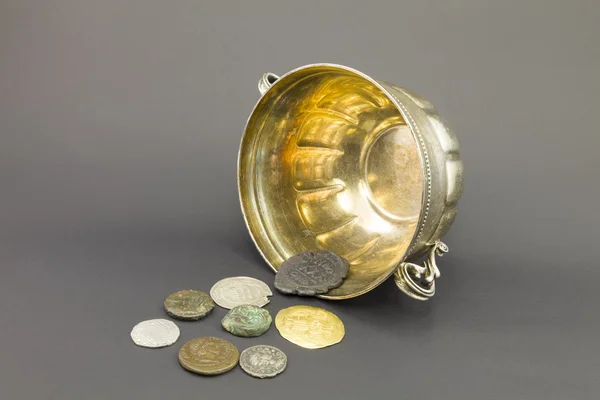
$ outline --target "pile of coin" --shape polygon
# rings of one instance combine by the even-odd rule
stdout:
[[[182,290],[168,296],[164,302],[164,309],[168,316],[178,320],[196,321],[204,318],[212,312],[216,304],[229,310],[221,322],[224,329],[234,335],[244,337],[259,337],[269,330],[273,320],[269,311],[261,307],[269,303],[268,297],[273,295],[268,285],[254,278],[241,276],[222,279],[213,285],[209,294],[195,290]],[[179,362],[186,370],[202,375],[215,375],[227,372],[239,365],[248,375],[259,378],[271,378],[283,372],[287,365],[287,355],[277,348],[267,345],[258,345],[247,348],[241,354],[235,346],[225,339],[214,337],[199,337],[189,341],[182,346],[178,355]],[[281,293],[308,296],[320,295],[340,286],[348,273],[349,265],[346,260],[329,251],[306,252],[297,255],[284,262],[276,275],[275,286]],[[322,308],[296,305],[279,311],[275,319],[276,327],[282,337],[295,344],[305,348],[318,349],[339,343],[345,335],[344,325],[336,315]],[[178,339],[181,332],[174,322],[164,319],[154,319],[138,323],[131,332],[131,339],[139,346],[150,348],[159,348],[173,345]]]

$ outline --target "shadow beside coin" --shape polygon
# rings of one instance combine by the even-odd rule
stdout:
[[[378,287],[362,296],[337,302],[324,304],[324,306],[331,304],[329,308],[333,311],[341,313],[382,330],[389,331],[397,334],[402,331],[409,331],[415,334],[425,334],[435,329],[439,322],[443,323],[448,318],[443,314],[450,308],[457,307],[456,303],[468,298],[468,294],[463,292],[466,286],[457,280],[464,274],[468,273],[461,267],[459,259],[449,260],[445,263],[441,278],[436,281],[437,287],[436,295],[432,299],[425,301],[415,300],[400,291],[391,277]]]

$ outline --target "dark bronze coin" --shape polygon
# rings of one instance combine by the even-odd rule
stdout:
[[[305,296],[312,296],[327,293],[328,291],[341,285],[348,274],[349,268],[349,264],[347,260],[330,251],[320,250],[322,251],[306,251],[290,258],[283,263],[277,272],[274,286],[281,292],[287,294],[295,294]]]
[[[172,294],[167,297],[164,303],[164,308],[168,315],[174,318],[184,320],[198,320],[208,315],[213,309],[215,305],[210,296],[204,292],[192,290],[183,290]]]

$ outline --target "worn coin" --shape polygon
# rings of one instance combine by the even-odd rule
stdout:
[[[330,251],[323,250],[319,251],[304,251],[282,263],[276,274],[274,286],[281,292],[287,294],[295,294],[307,296],[312,296],[327,293],[328,291],[341,285],[348,274],[349,268],[349,264],[347,260]]]
[[[189,371],[203,375],[218,375],[229,371],[237,365],[239,358],[239,351],[233,344],[223,339],[215,337],[202,337],[193,339],[183,345],[179,352],[178,358],[182,367]]]
[[[254,377],[261,378],[271,378],[281,373],[285,370],[287,363],[287,356],[282,351],[275,347],[266,345],[256,345],[243,350],[240,356],[240,366],[245,372]]]
[[[240,277],[232,277],[223,279],[214,284],[210,291],[210,295],[217,304],[223,308],[230,309],[238,305],[249,304],[261,307],[269,303],[267,296],[272,296],[272,293],[268,285],[261,281],[250,277],[238,276]]]
[[[272,322],[272,318],[268,310],[252,305],[240,305],[231,309],[222,320],[222,325],[226,330],[234,335],[244,337],[254,337],[259,336],[267,332],[270,327]]]
[[[157,348],[169,346],[176,342],[180,334],[179,328],[171,321],[163,319],[154,319],[152,320],[148,320],[138,323],[132,330],[130,335],[135,344],[142,347],[153,348]]]
[[[168,315],[174,318],[184,320],[198,320],[208,315],[213,309],[215,305],[213,301],[208,294],[200,291],[190,290],[183,290],[172,294],[167,297],[164,303],[164,308]]]
[[[281,310],[277,315],[275,321],[276,326],[282,337],[299,346],[311,349],[321,348],[333,345],[340,342],[343,338],[345,334],[345,330],[343,322],[334,314],[324,309],[309,306],[297,305]]]

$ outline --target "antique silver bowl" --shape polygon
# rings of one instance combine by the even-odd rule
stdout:
[[[435,294],[435,279],[440,275],[434,259],[449,250],[441,241],[455,217],[463,183],[463,169],[457,139],[440,119],[431,104],[409,91],[388,83],[377,81],[362,73],[344,66],[329,64],[313,64],[296,69],[280,77],[268,72],[259,81],[260,98],[249,118],[241,143],[238,162],[238,181],[241,206],[248,229],[259,251],[272,269],[276,270],[284,260],[304,250],[328,249],[346,258],[351,264],[349,276],[341,286],[320,297],[330,299],[342,299],[357,296],[371,290],[393,274],[398,287],[414,299],[426,300]],[[428,258],[420,265],[409,261],[426,254]]]

